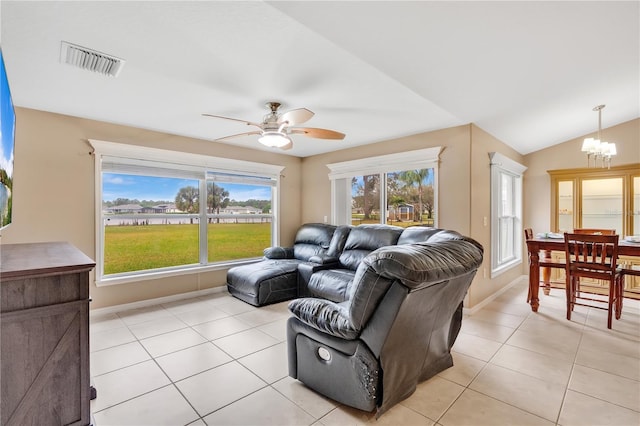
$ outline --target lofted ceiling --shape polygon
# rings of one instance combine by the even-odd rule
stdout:
[[[473,122],[523,155],[597,130],[596,105],[603,104],[603,128],[640,117],[640,3],[636,1],[500,2],[402,1],[227,1],[107,1],[1,1],[1,44],[15,105],[208,140],[252,130],[242,123],[201,116],[206,113],[259,122],[267,112],[266,101],[282,102],[282,111],[306,107],[317,114],[304,125],[346,132],[344,141],[320,140],[294,134],[294,148],[282,153],[303,157]],[[118,77],[108,77],[59,62],[61,40],[123,58],[126,62]],[[252,136],[225,141],[232,145],[268,150]]]

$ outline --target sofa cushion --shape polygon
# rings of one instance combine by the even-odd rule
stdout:
[[[301,225],[296,235],[293,247],[293,257],[299,260],[306,261],[313,256],[325,254],[329,248],[336,226],[326,224],[314,223]]]
[[[341,225],[336,228],[331,240],[330,246],[327,252],[327,256],[333,257],[337,259],[343,251],[345,244],[350,232],[354,227],[350,225]]]
[[[409,244],[422,242],[426,241],[433,235],[441,231],[441,229],[428,226],[415,225],[405,228],[402,232],[399,238],[397,243],[398,245],[405,244]]]
[[[340,262],[342,266],[353,271],[357,269],[363,258],[373,251],[381,247],[396,244],[403,228],[389,225],[361,225],[352,228],[346,240],[344,248],[339,258]]]

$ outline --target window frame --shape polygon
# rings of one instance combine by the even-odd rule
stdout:
[[[497,152],[489,153],[491,176],[490,181],[491,211],[491,278],[498,276],[508,270],[519,265],[523,262],[522,246],[523,242],[522,235],[523,211],[523,175],[526,167]],[[501,261],[501,229],[500,225],[503,218],[501,214],[502,191],[505,189],[502,184],[504,175],[509,176],[510,192],[513,214],[509,216],[512,222],[513,232],[511,237],[512,253],[507,259]]]
[[[380,212],[386,211],[387,191],[386,185],[387,173],[417,169],[433,168],[434,172],[434,209],[435,217],[434,226],[437,227],[439,218],[438,201],[438,176],[439,156],[442,150],[441,146],[371,157],[335,163],[326,164],[330,170],[329,177],[331,181],[331,223],[335,225],[342,225],[351,224],[351,181],[353,177],[376,174],[380,174],[380,187],[385,189],[380,194]],[[381,224],[385,216],[381,214]]]
[[[190,176],[198,179],[200,191],[206,193],[206,183],[214,180],[208,179],[213,174],[243,175],[251,178],[271,180],[272,209],[271,232],[271,245],[278,245],[279,233],[279,207],[280,177],[284,166],[245,161],[141,146],[89,139],[89,143],[93,148],[95,167],[96,264],[95,273],[96,286],[117,284],[162,278],[179,275],[225,269],[231,266],[253,261],[255,258],[209,263],[207,257],[206,225],[207,221],[206,203],[200,203],[200,210],[197,214],[200,223],[206,224],[200,227],[199,249],[199,264],[185,265],[104,275],[104,215],[102,207],[102,189],[103,161],[110,165],[121,164],[123,172],[111,168],[105,172],[125,173],[129,170],[135,171],[137,166],[141,171],[153,169],[171,171],[177,176]]]

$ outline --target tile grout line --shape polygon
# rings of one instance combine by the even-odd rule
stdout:
[[[244,355],[240,357],[235,357],[218,346],[212,341],[198,331],[193,327],[208,322],[213,322],[218,320],[207,321],[193,325],[185,323],[182,319],[165,307],[160,304],[163,310],[170,314],[165,317],[173,317],[185,324],[184,328],[169,331],[143,338],[139,338],[130,328],[133,326],[153,321],[153,319],[133,324],[127,324],[117,311],[115,315],[125,326],[116,328],[126,328],[136,340],[105,348],[95,352],[109,349],[131,343],[136,342],[140,345],[150,358],[146,360],[122,367],[93,377],[97,377],[152,360],[170,382],[169,384],[148,391],[128,399],[103,408],[95,412],[100,412],[172,385],[187,402],[199,418],[189,422],[192,423],[201,419],[206,425],[205,417],[258,391],[269,387],[280,394],[272,385],[264,380],[250,369],[240,362],[240,359],[283,343],[279,341],[266,347]],[[232,362],[235,362],[265,383],[265,386],[239,398],[205,415],[201,415],[195,408],[185,395],[178,388],[177,383],[181,381]],[[171,378],[158,362],[156,358],[176,353],[206,343],[212,344],[231,359],[229,361],[175,381]],[[201,337],[205,339],[205,342],[179,349],[175,351],[155,357],[150,352],[142,343],[143,340],[171,333],[177,331],[183,330],[189,328]],[[261,324],[251,326],[248,330],[242,330],[220,338],[228,337],[249,330],[256,330],[266,336],[276,339],[267,333],[259,329],[259,327],[278,321],[279,319]],[[224,311],[228,316],[220,319],[234,317],[252,311],[247,311],[234,314]],[[297,407],[304,411],[301,407],[282,394],[283,398],[284,397]],[[308,413],[315,421],[319,420],[309,413]]]
[[[314,419],[313,423],[317,423],[343,405],[338,404],[329,410],[328,412],[317,418],[277,389],[273,386],[280,381],[284,380],[287,376],[282,377],[275,380],[271,383],[263,379],[254,372],[248,367],[243,364],[240,360],[267,349],[272,348],[283,343],[280,339],[259,328],[278,321],[281,319],[277,319],[261,324],[253,325],[249,324],[250,328],[232,333],[213,340],[209,339],[203,334],[194,328],[205,323],[218,321],[222,319],[236,317],[240,315],[252,312],[253,311],[245,311],[234,314],[226,312],[229,316],[209,321],[191,325],[187,323],[166,307],[158,305],[164,310],[171,316],[177,319],[187,326],[184,328],[165,332],[158,335],[150,336],[140,339],[131,331],[131,327],[141,323],[153,321],[153,319],[134,324],[127,324],[121,316],[117,312],[115,315],[134,338],[133,342],[127,342],[101,349],[98,352],[131,343],[136,342],[142,346],[144,350],[168,379],[170,383],[174,386],[191,407],[199,418],[191,421],[189,424],[200,420],[206,424],[204,417],[212,414],[223,408],[235,403],[244,398],[268,387]],[[175,384],[179,382],[195,376],[202,373],[233,362],[234,361],[266,384],[266,385],[241,397],[234,401],[228,403],[205,415],[201,415]],[[170,378],[166,371],[162,368],[158,362],[159,358],[169,355],[201,345],[208,343],[212,344],[223,353],[229,356],[230,360],[221,364],[193,374],[175,381]],[[148,349],[142,344],[142,340],[159,336],[181,330],[187,329],[188,327],[199,336],[200,336],[206,341],[200,343],[176,350],[156,357],[152,356]],[[256,330],[269,337],[273,338],[278,341],[273,344],[238,357],[235,357],[220,347],[215,344],[215,340],[235,335],[250,330]],[[434,423],[438,423],[455,405],[460,399],[462,395],[465,391],[470,391],[477,392],[487,397],[544,420],[549,421],[549,420],[527,410],[469,388],[477,379],[480,374],[487,369],[492,360],[496,358],[498,352],[506,346],[519,347],[507,344],[507,342],[513,335],[517,331],[527,332],[527,330],[522,330],[522,326],[531,318],[532,312],[528,313],[516,328],[493,323],[487,320],[487,323],[497,326],[513,329],[509,336],[502,342],[491,339],[500,345],[487,361],[475,357],[461,352],[457,352],[461,355],[484,362],[482,367],[477,371],[457,397],[451,402]],[[589,308],[584,323],[578,324],[580,334],[576,349],[571,364],[571,369],[566,382],[560,403],[560,407],[557,414],[555,424],[558,425],[562,414],[568,393],[570,383],[577,365],[577,359],[585,337],[585,332],[589,330],[599,332],[599,328],[588,325],[589,315],[593,311]],[[158,390],[169,386],[167,384],[156,389],[150,390],[127,400],[102,409],[99,412]],[[575,391],[575,392],[636,412],[638,411],[590,395],[582,392]],[[409,407],[404,406],[424,418],[433,421],[431,418],[424,415]],[[524,348],[519,348],[544,356],[550,356],[546,354]],[[459,384],[449,379],[437,375],[433,377],[439,377],[444,380],[452,383]],[[620,375],[596,368],[590,367],[608,374]],[[96,377],[101,376],[130,366],[125,366],[110,372],[104,373]],[[509,312],[495,311],[501,314],[516,315]],[[481,335],[477,335],[466,333],[466,334],[487,339]],[[525,374],[511,368],[503,367],[509,370]],[[131,365],[134,366],[149,360],[146,360]],[[270,313],[279,314],[279,311],[270,311]],[[512,304],[516,302],[505,302],[504,304]],[[629,379],[628,377],[620,376],[621,377]]]

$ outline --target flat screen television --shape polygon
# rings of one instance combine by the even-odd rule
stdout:
[[[12,220],[13,188],[13,172],[15,139],[15,113],[10,92],[2,50],[0,47],[0,231],[9,225]]]

